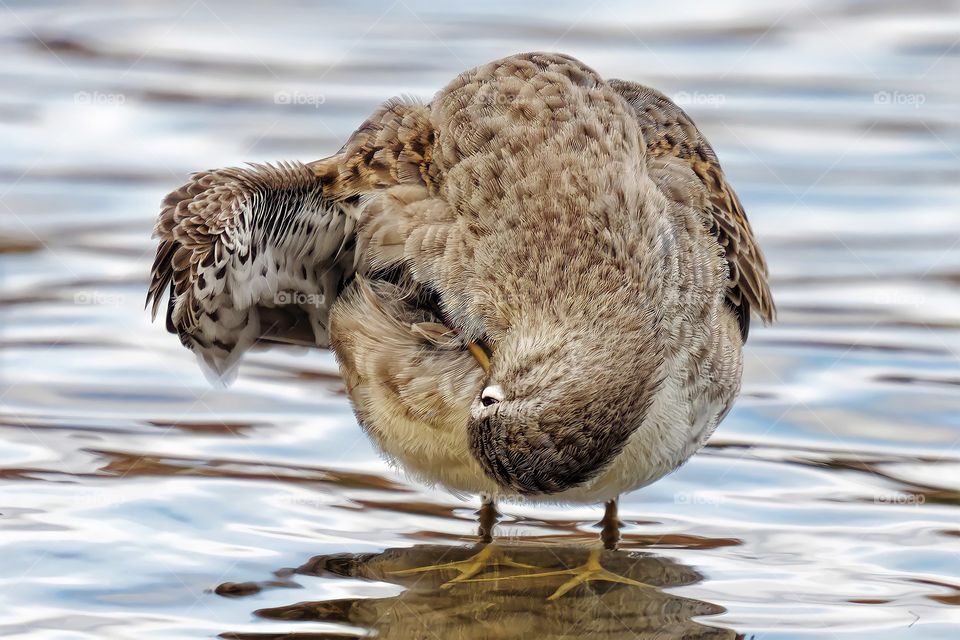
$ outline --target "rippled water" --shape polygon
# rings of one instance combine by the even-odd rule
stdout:
[[[401,0],[324,6],[305,2],[18,2],[0,1],[0,270],[0,409],[0,636],[40,638],[347,638],[375,631],[385,638],[601,637],[606,638],[955,638],[960,636],[960,197],[960,6],[957,2],[576,2],[445,4]],[[563,50],[606,74],[652,83],[681,101],[714,143],[768,253],[781,322],[751,335],[742,398],[703,453],[671,477],[622,499],[625,545],[603,562],[651,587],[600,585],[548,602],[557,580],[495,581],[440,588],[449,575],[396,573],[407,568],[468,557],[476,528],[475,503],[415,485],[380,461],[356,425],[329,353],[265,352],[249,359],[231,390],[209,388],[190,355],[141,309],[153,246],[148,234],[161,197],[192,170],[255,161],[317,158],[331,153],[378,102],[398,93],[426,98],[463,68],[522,50]],[[499,531],[516,559],[541,567],[571,566],[583,560],[600,508],[506,507]]]

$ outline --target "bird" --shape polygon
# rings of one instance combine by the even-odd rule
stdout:
[[[577,59],[560,53],[536,52],[513,55],[464,71],[426,103],[408,99],[389,99],[354,132],[337,154],[315,161],[260,164],[198,172],[164,199],[154,232],[158,245],[147,296],[154,317],[166,301],[166,325],[217,380],[232,380],[242,355],[252,347],[276,343],[333,349],[359,424],[384,456],[418,480],[481,499],[481,520],[489,521],[499,501],[605,504],[603,546],[613,549],[619,536],[617,499],[674,471],[699,450],[730,409],[741,387],[742,351],[753,317],[770,324],[775,316],[767,265],[738,197],[729,184],[713,149],[689,116],[665,94],[636,82],[605,78]],[[452,583],[478,579],[488,565],[529,569],[485,544],[471,560],[421,568],[458,572]],[[598,554],[573,569],[555,597],[589,581],[634,582],[605,569]],[[488,526],[482,542],[493,542]]]

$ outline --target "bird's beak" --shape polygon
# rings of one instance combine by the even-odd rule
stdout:
[[[477,342],[471,342],[466,346],[470,352],[480,365],[486,374],[490,374],[490,359],[487,350]]]

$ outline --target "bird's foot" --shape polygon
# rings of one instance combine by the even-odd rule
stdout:
[[[394,575],[409,575],[437,571],[456,571],[458,575],[442,585],[443,589],[448,589],[460,583],[469,581],[488,568],[508,567],[522,569],[538,569],[539,567],[514,561],[501,549],[494,543],[488,543],[480,551],[464,560],[389,572]]]
[[[591,550],[587,560],[584,564],[573,568],[535,573],[508,575],[503,577],[461,578],[460,582],[478,582],[502,580],[539,578],[566,575],[572,576],[551,594],[547,599],[551,601],[559,599],[572,589],[582,584],[600,581],[624,584],[642,588],[651,589],[655,588],[650,585],[622,576],[604,568],[601,563],[602,549],[596,548]]]

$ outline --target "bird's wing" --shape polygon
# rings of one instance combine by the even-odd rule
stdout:
[[[147,298],[154,317],[167,297],[167,329],[178,334],[183,344],[195,352],[210,371],[220,377],[229,376],[242,353],[260,339],[326,346],[328,310],[344,281],[353,274],[353,217],[350,204],[325,198],[323,182],[309,166],[297,163],[201,171],[164,199],[154,235],[159,241]]]
[[[168,291],[167,328],[178,334],[184,345],[196,352],[207,369],[221,378],[230,376],[241,355],[255,343],[264,341],[328,347],[329,310],[344,287],[371,263],[361,255],[371,246],[379,258],[404,245],[403,230],[385,222],[374,226],[359,248],[358,228],[366,208],[378,211],[377,197],[394,187],[418,189],[426,193],[432,181],[429,159],[431,131],[423,107],[391,100],[366,121],[337,155],[307,164],[255,165],[202,172],[165,198],[154,234],[159,242],[146,301],[155,316]]]
[[[635,112],[646,144],[648,163],[651,177],[669,197],[679,202],[703,210],[707,216],[711,232],[722,246],[729,270],[727,301],[737,314],[743,338],[747,337],[751,311],[766,323],[772,322],[775,315],[775,306],[769,289],[767,264],[754,236],[739,198],[727,182],[713,149],[686,113],[662,93],[636,83],[612,79],[609,84],[626,99]]]

